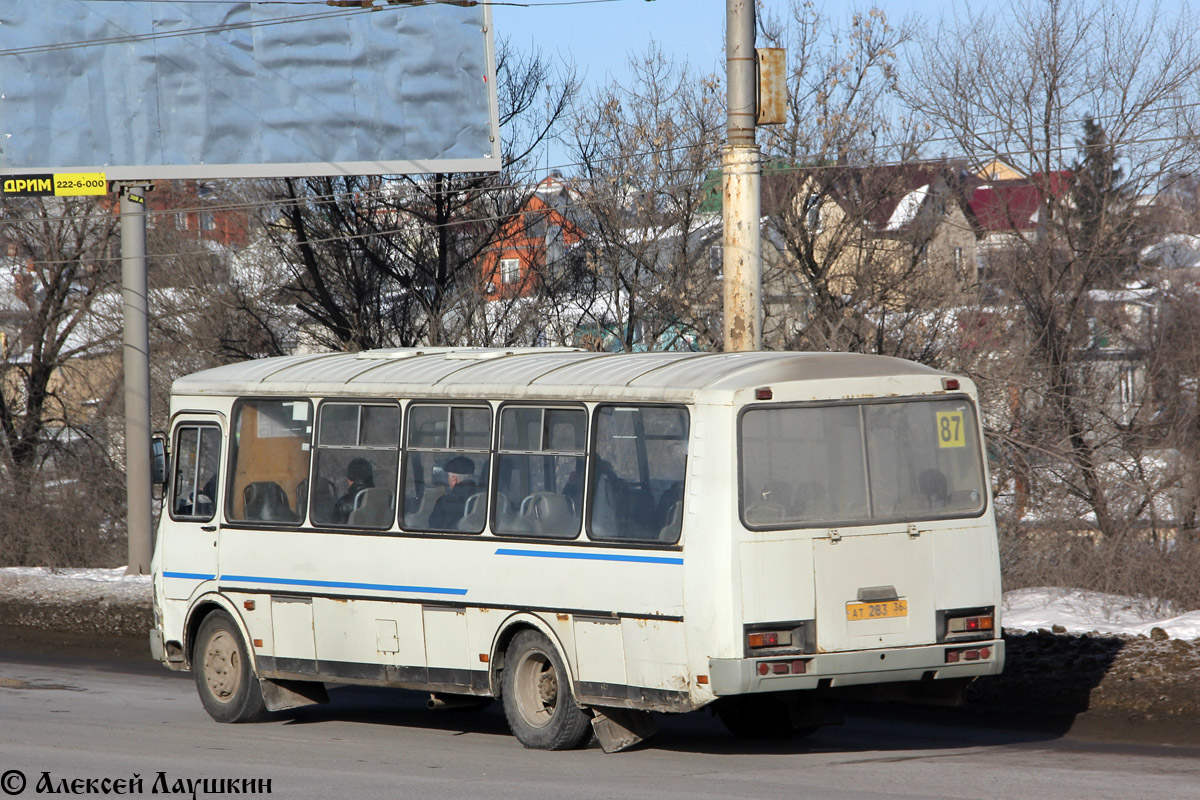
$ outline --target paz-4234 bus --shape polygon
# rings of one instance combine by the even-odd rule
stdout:
[[[563,749],[581,746],[595,732],[605,750],[620,750],[653,732],[653,712],[679,713],[711,707],[736,735],[799,734],[828,721],[836,698],[865,689],[947,697],[976,677],[1002,669],[998,548],[975,389],[969,380],[895,358],[827,353],[597,353],[557,349],[401,349],[272,358],[214,368],[173,383],[164,502],[155,550],[153,652],[168,668],[192,670],[204,708],[218,721],[235,722],[326,698],[326,682],[428,690],[431,705],[466,705],[498,697],[516,739],[529,748]]]

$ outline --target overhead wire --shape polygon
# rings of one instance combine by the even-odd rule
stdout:
[[[389,5],[372,5],[317,14],[308,14],[150,34],[0,50],[0,56],[151,39],[203,34],[235,29],[348,16],[386,9],[412,8],[411,4]],[[285,208],[291,205],[337,201],[352,196],[369,196],[395,191],[389,185],[321,196],[317,195],[288,199],[259,200],[147,211],[152,217],[184,213],[233,211],[252,208]],[[548,172],[600,165],[616,161],[631,161],[700,148],[715,148],[721,144],[717,139],[612,156],[588,162],[570,162],[546,168]],[[945,135],[916,141],[896,141],[857,148],[865,152],[888,152],[910,144],[922,147],[958,142],[960,137]],[[183,4],[328,5],[324,0],[172,0]],[[1063,144],[1020,150],[997,147],[986,155],[1012,157],[1078,149],[1076,145]],[[810,173],[845,168],[835,164],[806,163],[785,164],[771,163],[771,173],[776,174],[797,171]],[[964,157],[940,156],[935,158],[876,161],[862,166],[879,167],[955,162]],[[707,171],[690,166],[667,169],[641,170],[640,174],[653,180],[659,176],[691,172],[703,183],[716,165]],[[562,0],[530,3],[484,2],[485,5],[513,5],[527,7],[617,2],[624,0]],[[1081,124],[1088,118],[1098,121],[1121,118],[1121,113],[1088,115],[1081,118],[1055,122],[1060,137],[1064,127]],[[509,192],[531,189],[530,183],[495,184],[476,188],[479,192]],[[1180,137],[1162,136],[1113,143],[1118,148],[1171,141]],[[1199,107],[1200,101],[1143,110],[1142,114],[1167,113]],[[976,139],[1015,133],[1010,127],[971,134]],[[813,152],[795,156],[794,161],[810,162],[826,157],[827,153]],[[463,4],[462,0],[426,0],[425,4]],[[656,187],[659,191],[696,184],[693,180],[674,186],[669,184]],[[609,201],[614,198],[590,198],[581,203],[586,206]],[[82,0],[86,2],[152,2],[156,0]],[[27,222],[19,219],[0,219],[0,227]],[[499,218],[471,217],[469,222],[494,221]],[[64,217],[38,217],[42,222],[66,219]],[[111,212],[101,212],[87,217],[109,216]],[[369,235],[389,235],[394,232],[380,231]],[[763,156],[764,162],[771,162],[770,153]],[[588,183],[585,175],[577,182]]]
[[[371,198],[395,193],[395,183],[406,178],[416,180],[419,176],[396,176],[393,180],[377,187],[368,187],[327,194],[305,195],[296,199],[282,198],[209,204],[148,210],[147,216],[158,217],[181,213],[219,212],[268,207],[284,208],[299,204],[334,202],[355,197]],[[549,167],[550,172],[622,161],[636,162],[643,159],[704,148],[718,148],[722,140],[706,141],[633,152],[585,162],[571,162]],[[772,174],[796,172],[814,175],[823,171],[847,169],[847,165],[810,163],[780,164],[772,162],[770,153],[762,155]],[[872,168],[933,165],[963,161],[965,157],[939,156],[916,159],[878,161],[856,166]],[[704,175],[701,182],[720,167],[715,164],[707,169],[690,166],[641,170],[638,174],[651,180],[658,177],[682,174]],[[1063,144],[1047,148],[995,151],[985,154],[991,157],[1033,155],[1079,149],[1076,145]],[[476,186],[472,191],[484,194],[532,190],[535,184],[525,181]],[[1174,141],[1180,137],[1160,136],[1113,143],[1116,148]],[[110,211],[87,215],[69,214],[58,217],[52,216],[38,217],[38,221],[60,221],[65,219],[102,218],[110,216]],[[1150,113],[1162,113],[1200,107],[1200,101],[1153,109]],[[0,218],[0,227],[22,224],[28,220]],[[685,183],[660,185],[654,188],[664,190],[693,185],[693,180]],[[801,155],[799,161],[820,159],[827,154],[813,152]],[[875,145],[874,150],[887,150],[902,146],[903,142]],[[591,181],[585,176],[564,179],[569,183],[586,184]],[[1085,117],[1059,123],[1062,127],[1084,123]],[[293,178],[300,180],[361,176],[313,176]],[[946,141],[946,137],[935,137],[921,143]],[[601,198],[584,205],[607,201],[612,198]],[[219,179],[214,182],[238,179]],[[992,135],[984,131],[981,136]]]

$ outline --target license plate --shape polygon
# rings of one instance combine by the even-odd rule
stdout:
[[[872,603],[849,603],[846,607],[846,616],[848,621],[853,621],[886,618],[906,617],[908,613],[907,600],[902,599]]]

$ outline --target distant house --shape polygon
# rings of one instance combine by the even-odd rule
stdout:
[[[532,296],[548,279],[563,271],[569,250],[584,238],[580,228],[572,221],[573,207],[579,200],[579,194],[557,174],[552,174],[540,182],[521,204],[519,212],[505,223],[496,242],[485,254],[482,260],[482,273],[486,298],[496,300]]]
[[[884,302],[895,309],[971,304],[977,296],[976,238],[960,188],[960,176],[946,164],[801,169],[764,176],[763,212],[783,220],[792,237],[805,241],[814,261],[822,266],[831,292],[849,297],[863,296],[870,286],[890,285]]]
[[[150,212],[147,216],[147,228],[176,232],[182,237],[208,242],[233,250],[240,250],[246,247],[250,238],[249,212],[230,203],[228,197],[221,196],[209,183],[193,180],[157,182],[153,190],[147,194],[147,204]]]

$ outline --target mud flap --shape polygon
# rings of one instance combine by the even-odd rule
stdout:
[[[271,711],[281,711],[308,705],[329,703],[329,698],[324,684],[320,682],[288,680],[280,680],[261,678],[259,681],[266,708]]]
[[[639,743],[657,732],[657,725],[649,712],[622,708],[603,708],[593,707],[592,727],[605,754],[619,752]]]

